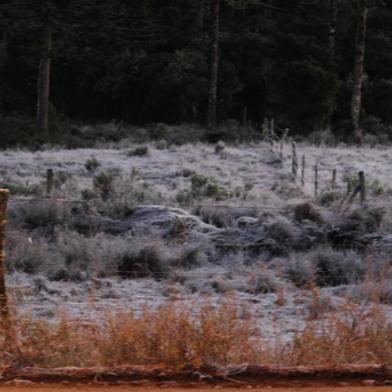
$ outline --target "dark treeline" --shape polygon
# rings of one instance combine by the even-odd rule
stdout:
[[[362,130],[387,130],[392,123],[392,2],[371,0],[205,0],[0,0],[0,115],[4,118],[23,116],[36,117],[38,127],[49,134],[51,118],[62,117],[80,121],[107,121],[113,119],[136,124],[156,122],[176,123],[187,122],[207,123],[212,126],[232,118],[240,122],[245,117],[254,124],[261,124],[265,118],[274,118],[280,128],[290,128],[293,133],[307,134],[313,131],[328,128],[362,138]]]

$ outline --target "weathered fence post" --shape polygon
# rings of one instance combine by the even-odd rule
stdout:
[[[282,140],[280,143],[280,150],[279,154],[281,162],[283,163],[284,159],[284,143]]]
[[[269,126],[270,134],[272,137],[275,136],[275,120],[273,117],[270,121]]]
[[[6,288],[5,277],[5,235],[6,217],[7,207],[9,195],[9,191],[4,189],[0,189],[0,311],[1,321],[4,327],[9,321],[9,314],[7,294]]]
[[[359,178],[359,184],[360,200],[361,206],[364,206],[366,202],[366,188],[365,175],[364,171],[360,171],[358,174]]]
[[[318,195],[319,182],[318,179],[318,163],[316,163],[314,167],[314,192],[316,198]]]
[[[47,169],[46,176],[46,192],[48,196],[52,193],[53,188],[54,184],[54,174],[53,169]]]
[[[350,180],[348,178],[347,182],[346,186],[347,185],[346,193],[348,197],[348,194],[349,196],[352,190],[352,186],[350,185],[352,185]]]
[[[332,176],[332,188],[335,189],[336,187],[336,178],[337,170],[335,169],[333,169]]]
[[[296,147],[296,143],[294,142],[292,142],[292,172],[293,180],[295,181],[297,177],[298,171],[298,161]]]
[[[303,188],[305,185],[305,175],[306,161],[306,157],[304,153],[302,157],[302,161],[301,178],[301,184]]]

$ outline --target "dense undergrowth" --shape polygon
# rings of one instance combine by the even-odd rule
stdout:
[[[31,155],[31,165],[21,163],[18,170],[12,166],[5,170],[1,186],[11,189],[11,200],[8,213],[7,266],[10,273],[21,272],[54,281],[82,283],[94,279],[119,277],[123,279],[153,278],[158,281],[174,281],[190,292],[206,291],[219,294],[232,290],[255,295],[280,292],[283,288],[302,290],[314,285],[321,288],[343,288],[341,293],[359,301],[371,301],[392,304],[392,267],[388,253],[391,246],[392,212],[388,203],[391,193],[389,187],[378,180],[368,178],[367,190],[370,203],[366,208],[343,205],[346,187],[354,188],[356,179],[353,173],[344,176],[344,182],[332,187],[329,182],[323,184],[316,199],[304,202],[303,189],[282,171],[282,164],[277,153],[260,144],[251,153],[241,147],[235,150],[221,143],[218,150],[206,145],[171,147],[161,141],[154,144],[123,146],[123,150],[93,150],[74,167],[66,160],[54,172],[53,188],[49,197],[43,174],[40,179],[30,166],[49,158]],[[278,173],[270,182],[258,182],[257,176],[241,181],[242,172],[253,164],[264,164],[259,155],[267,162],[262,170]],[[227,271],[218,279],[213,277],[194,279],[181,272],[218,266]],[[185,159],[186,165],[174,163],[169,173],[161,172],[156,162],[171,163],[177,159]],[[189,155],[192,149],[217,172],[213,176],[209,167],[200,169],[196,158]],[[106,151],[110,158],[109,163],[100,159],[100,151]],[[228,178],[222,177],[223,168],[229,172]],[[287,201],[296,196],[295,204]],[[60,149],[57,154],[69,154]]]
[[[333,315],[317,324],[310,324],[290,342],[273,342],[263,339],[263,328],[251,316],[243,317],[242,310],[228,300],[216,309],[207,304],[197,310],[170,305],[162,307],[157,311],[145,310],[140,316],[126,310],[113,313],[109,309],[102,319],[86,323],[61,314],[56,322],[38,321],[24,315],[16,316],[13,322],[11,340],[4,339],[4,332],[1,341],[0,366],[13,365],[23,366],[54,367],[75,366],[79,367],[135,365],[152,365],[164,368],[182,368],[187,366],[248,364],[290,366],[340,366],[350,364],[369,364],[392,365],[392,328],[376,308],[366,312],[350,304],[345,305],[339,317]]]

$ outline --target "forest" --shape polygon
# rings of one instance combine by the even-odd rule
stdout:
[[[211,129],[219,125],[235,122],[258,130],[266,119],[274,119],[277,129],[289,129],[291,135],[306,136],[316,131],[328,129],[341,141],[362,142],[366,133],[374,134],[382,140],[388,140],[392,124],[392,5],[390,1],[362,0],[144,0],[136,1],[112,0],[1,0],[0,7],[0,133],[3,146],[24,143],[39,135],[40,141],[75,132],[75,124],[114,122],[125,124],[143,125],[155,123],[175,124],[196,123]]]

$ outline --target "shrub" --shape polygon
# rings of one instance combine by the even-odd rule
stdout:
[[[315,269],[315,276],[317,285],[321,287],[336,286],[357,283],[364,279],[366,268],[360,255],[353,251],[345,252],[336,251],[331,248],[320,248],[310,253],[309,257]]]
[[[145,157],[149,155],[149,151],[148,147],[144,146],[142,147],[138,147],[130,151],[129,151],[128,155],[131,157],[135,156],[140,157]]]
[[[285,268],[285,275],[289,281],[291,281],[296,287],[303,288],[307,286],[312,282],[314,282],[316,277],[315,268],[311,261],[303,253],[298,255],[292,256],[289,259]]]
[[[93,180],[93,184],[94,188],[98,191],[102,200],[107,200],[112,192],[113,192],[113,178],[111,174],[106,172],[101,172],[99,175],[95,176]]]
[[[87,171],[92,172],[96,171],[101,165],[99,161],[94,157],[89,159],[88,159],[84,165]]]
[[[304,204],[296,205],[294,208],[294,216],[296,221],[300,222],[304,220],[308,220],[319,223],[323,221],[321,214],[313,204],[309,203],[302,203]]]
[[[94,236],[86,236],[77,232],[69,230],[57,230],[55,240],[53,247],[54,255],[46,265],[45,271],[49,278],[53,280],[69,280],[79,282],[95,276],[113,276],[117,274],[118,263],[129,248],[133,246],[133,238],[128,239],[111,237],[101,233]]]
[[[227,207],[218,208],[214,207],[202,207],[198,207],[192,212],[198,216],[206,223],[211,224],[217,227],[224,228],[232,226],[234,221],[235,217],[234,213],[231,208]]]
[[[281,284],[275,275],[273,271],[271,271],[266,268],[261,268],[261,270],[252,272],[249,277],[247,283],[247,287],[246,291],[254,295],[261,294],[275,293],[281,285]]]
[[[193,198],[197,199],[206,198],[211,198],[217,201],[222,201],[228,199],[231,195],[228,189],[219,183],[215,178],[209,177],[199,174],[194,174],[190,177],[191,185],[190,193]]]
[[[200,246],[196,246],[194,245],[190,246],[185,245],[180,249],[176,248],[175,250],[176,256],[175,254],[174,259],[172,262],[172,266],[177,268],[190,269],[202,266],[207,260],[207,256],[203,250]]]
[[[194,143],[205,140],[205,130],[197,125],[193,124],[171,125],[170,126],[162,123],[158,123],[150,126],[149,129],[149,135],[151,139],[156,140],[164,140],[170,145],[182,145],[188,143]]]
[[[16,117],[9,116],[7,117],[0,117],[0,147],[5,148],[15,146],[37,146],[46,142],[49,140],[45,140],[45,134],[37,128],[35,120],[31,118],[18,116]]]
[[[167,278],[169,274],[169,264],[167,256],[163,251],[162,248],[155,244],[151,244],[138,249],[129,249],[127,253],[122,256],[118,266],[118,274],[123,278],[139,278],[151,276],[159,280]]]
[[[291,245],[295,239],[299,234],[299,230],[294,223],[283,217],[278,218],[274,219],[268,224],[267,229],[267,236],[278,242],[282,244]]]
[[[7,252],[7,267],[10,272],[19,271],[29,274],[35,274],[43,271],[53,255],[48,243],[43,239],[36,240],[32,241],[28,239],[20,238],[14,246],[8,247]]]
[[[168,144],[166,140],[157,140],[155,143],[155,145],[156,149],[161,150],[166,150],[168,148]]]
[[[9,211],[9,218],[10,224],[29,230],[33,230],[40,229],[41,235],[53,233],[54,228],[58,225],[68,223],[71,215],[68,206],[60,202],[53,201],[47,200],[49,201],[31,201],[10,206]]]
[[[328,206],[338,201],[343,199],[344,195],[339,190],[332,188],[326,188],[321,190],[320,194],[318,196],[318,201],[321,205],[325,205]]]
[[[41,185],[37,184],[31,185],[27,183],[24,184],[19,182],[18,182],[5,181],[0,183],[0,188],[4,189],[8,189],[10,191],[11,195],[17,195],[19,194],[29,196],[38,196],[42,194],[43,188]]]

